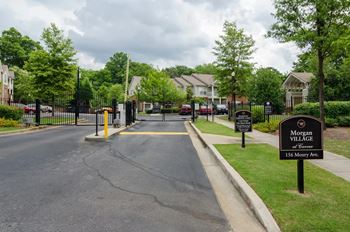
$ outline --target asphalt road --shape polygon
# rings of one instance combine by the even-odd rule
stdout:
[[[0,137],[0,232],[17,231],[34,232],[49,231],[79,232],[122,231],[229,231],[228,224],[219,206],[190,139],[187,135],[122,135],[113,137],[106,143],[83,142],[83,136],[93,132],[94,128],[69,126],[24,135]],[[186,131],[182,122],[143,122],[128,131],[168,131],[181,132]]]

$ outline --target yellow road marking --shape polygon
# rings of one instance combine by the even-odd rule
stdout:
[[[188,133],[186,132],[120,132],[120,135],[188,135]]]

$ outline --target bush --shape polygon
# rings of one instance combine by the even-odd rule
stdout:
[[[161,113],[179,113],[180,109],[178,108],[162,108],[161,111]]]
[[[146,109],[146,114],[151,114],[152,113],[152,109],[148,109],[147,111]]]
[[[23,110],[16,107],[4,105],[0,105],[0,118],[8,119],[19,120],[22,118],[24,112],[23,111]]]
[[[333,118],[325,118],[326,127],[334,127],[338,126],[338,120]]]
[[[269,122],[264,122],[258,123],[253,126],[253,128],[262,132],[268,133],[272,133],[279,129],[279,126],[280,120],[272,120]]]
[[[331,101],[329,102],[325,102],[325,114],[326,118],[332,118],[334,119],[340,116],[350,116],[350,101]],[[293,109],[293,114],[298,115],[308,115],[316,117],[320,117],[319,107],[319,103],[303,103],[295,106],[294,111]]]
[[[340,116],[338,117],[337,118],[337,122],[339,126],[347,127],[350,126],[350,116]]]
[[[19,126],[19,122],[15,120],[10,119],[0,118],[0,127],[17,127]]]
[[[259,105],[260,106],[252,106],[252,113],[253,121],[254,125],[256,123],[264,122],[264,107]]]

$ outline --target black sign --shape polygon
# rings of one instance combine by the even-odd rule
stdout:
[[[252,119],[251,112],[246,110],[240,110],[242,111],[237,111],[235,114],[235,131],[238,132],[251,132],[252,130]]]
[[[280,124],[280,160],[295,159],[301,160],[304,159],[323,159],[323,138],[322,123],[318,119],[308,116],[296,116],[283,120]]]
[[[267,115],[271,115],[273,112],[272,103],[270,102],[265,102],[264,105],[264,114]]]

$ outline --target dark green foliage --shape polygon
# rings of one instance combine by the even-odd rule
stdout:
[[[39,42],[34,41],[30,38],[28,36],[24,36],[13,27],[2,32],[2,36],[0,38],[0,60],[4,63],[10,66],[16,66],[22,68],[26,62],[29,58],[30,53],[33,51],[42,49]]]
[[[174,108],[163,108],[161,109],[161,113],[179,113],[180,109],[176,107]]]
[[[24,111],[23,113],[23,109],[21,109],[11,106],[4,105],[0,105],[0,118],[16,120],[20,120],[22,118]]]
[[[248,94],[249,100],[257,104],[262,105],[268,101],[273,103],[274,112],[278,113],[282,113],[284,107],[282,98],[283,100],[284,93],[281,88],[283,77],[283,75],[274,68],[260,68],[253,77],[249,80],[248,89]]]
[[[161,71],[163,71],[172,78],[176,77],[180,77],[182,75],[191,75],[194,71],[193,69],[183,65],[178,65],[174,67],[168,67]]]
[[[325,102],[325,108],[326,118],[325,122],[327,127],[342,126],[350,126],[350,101],[334,101],[332,102]],[[298,115],[308,115],[313,116],[318,118],[320,114],[319,111],[319,103],[304,103],[297,105],[294,109],[293,114]]]
[[[264,107],[260,105],[255,105],[257,106],[252,106],[252,113],[253,121],[254,125],[256,123],[264,122]]]
[[[213,63],[207,63],[209,64],[205,64],[197,65],[194,69],[194,73],[205,74],[207,74],[216,75],[218,71],[216,67]]]

